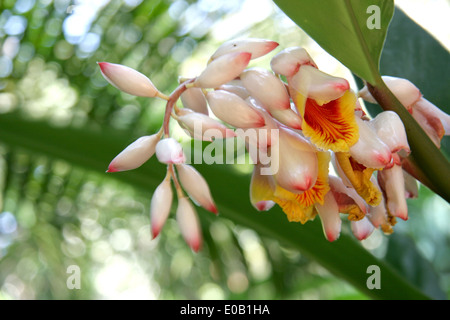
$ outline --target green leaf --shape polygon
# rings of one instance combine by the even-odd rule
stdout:
[[[298,250],[311,259],[315,260],[336,275],[346,280],[355,287],[370,297],[380,299],[425,299],[429,298],[390,266],[367,251],[352,237],[343,233],[338,241],[331,243],[325,240],[319,219],[306,224],[290,223],[278,207],[266,213],[259,213],[249,203],[249,176],[236,173],[227,165],[208,165],[196,167],[206,177],[212,177],[208,180],[221,216],[229,219],[236,223],[254,230],[260,234],[278,240],[282,244]],[[118,179],[148,191],[152,192],[164,177],[165,167],[153,158],[139,169],[127,172],[109,174],[103,173],[111,159],[135,138],[124,132],[105,128],[101,131],[96,131],[85,128],[57,128],[49,126],[46,122],[36,122],[25,120],[16,114],[8,114],[0,116],[0,141],[12,147],[24,148],[30,152],[47,155],[53,158],[61,159],[112,178]],[[381,273],[381,289],[370,290],[366,284],[368,276],[367,268],[372,265],[380,266]],[[199,214],[214,218],[211,213],[201,210]]]
[[[360,77],[371,83],[375,83],[378,77],[379,63],[380,56],[390,21],[394,11],[394,4],[392,0],[317,0],[313,1],[307,0],[275,0],[276,4],[299,26],[307,33],[325,50],[336,58]],[[372,28],[372,23],[376,22],[379,18],[379,27]]]
[[[413,240],[406,236],[399,234],[393,234],[389,239],[387,251],[385,259],[403,275],[418,287],[420,288],[432,298],[442,300],[446,299],[446,294],[439,286],[439,280],[437,275],[430,262],[423,257],[418,251]]]

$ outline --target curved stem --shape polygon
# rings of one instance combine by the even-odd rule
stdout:
[[[187,87],[186,85],[195,81],[195,78],[186,81],[182,83],[171,93],[167,102],[166,107],[163,124],[164,133],[168,138],[169,134],[169,123],[173,108],[183,92],[186,91]]]

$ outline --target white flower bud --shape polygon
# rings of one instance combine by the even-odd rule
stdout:
[[[300,47],[291,47],[283,50],[273,57],[270,64],[273,71],[277,74],[283,75],[287,77],[291,77],[298,72],[299,68],[303,65],[310,65],[317,68],[316,64],[305,49]]]
[[[284,83],[270,71],[259,68],[252,68],[244,71],[241,75],[242,82],[250,94],[261,103],[264,107],[270,111],[273,110],[281,110],[290,109],[290,99]]]
[[[205,97],[201,89],[202,88],[198,88],[192,87],[194,88],[189,88],[181,94],[180,98],[184,107],[193,110],[193,111],[207,115],[209,114],[207,105]]]
[[[276,182],[285,189],[294,193],[301,193],[313,187],[317,179],[318,173],[318,160],[316,151],[307,140],[300,135],[289,129],[279,128],[279,138],[277,142],[279,151],[271,154],[273,167],[279,169],[274,174]]]
[[[106,62],[98,62],[99,67],[100,65],[101,72],[105,79],[112,85],[122,91],[129,94],[137,96],[148,97],[154,97],[160,94],[157,89],[153,84],[150,79],[141,73],[133,69],[123,65],[110,63]]]
[[[202,243],[202,237],[200,225],[197,214],[189,199],[185,197],[178,198],[178,206],[176,212],[176,218],[182,235],[188,245],[196,252],[200,250]]]
[[[251,59],[255,59],[264,55],[268,53],[274,49],[279,45],[277,42],[269,40],[261,39],[248,38],[246,39],[231,40],[222,44],[215,52],[211,57],[211,60],[214,60],[221,56],[228,53],[235,52],[247,52],[251,53]]]
[[[237,95],[223,90],[216,90],[208,93],[207,96],[207,100],[212,111],[216,117],[229,124],[232,126],[240,128],[255,128],[264,126],[265,122],[263,117],[257,110],[253,108],[244,100]]]
[[[173,198],[173,194],[170,182],[170,179],[166,178],[156,189],[152,196],[150,212],[151,227],[153,238],[156,238],[162,229],[170,213]]]
[[[419,89],[411,82],[406,79],[388,76],[381,76],[386,85],[395,96],[399,100],[402,105],[409,109],[412,105],[416,103],[422,96]],[[367,85],[364,88],[360,90],[359,95],[361,97],[365,100],[372,103],[377,103],[368,90]]]
[[[238,77],[247,66],[251,57],[251,53],[245,52],[232,52],[219,57],[210,63],[197,78],[194,82],[194,86],[202,88],[216,88]]]
[[[154,134],[155,135],[141,137],[128,146],[112,160],[108,167],[107,172],[116,172],[130,170],[135,169],[139,167],[154,155],[156,146],[160,139],[160,135]]]
[[[323,205],[316,202],[315,207],[319,215],[321,221],[324,234],[327,240],[331,242],[337,240],[340,234],[342,221],[340,217],[338,205],[332,193],[328,192],[325,196]]]
[[[217,208],[212,197],[209,187],[206,181],[202,175],[193,167],[186,164],[176,165],[179,179],[184,189],[189,195],[193,201],[207,210],[216,214],[218,213]]]
[[[379,169],[383,168],[391,162],[392,156],[390,149],[376,134],[374,130],[367,123],[367,122],[359,118],[355,117],[358,126],[359,134],[359,139],[356,144],[350,147],[350,154],[357,162],[367,167],[372,168]]]
[[[405,130],[403,123],[400,118],[395,112],[389,111],[385,111],[380,113],[373,119],[367,124],[371,125],[373,127],[378,137],[389,147],[391,152],[393,153],[397,152],[402,149],[409,153],[410,150]]]
[[[391,215],[398,217],[404,220],[408,220],[408,209],[405,194],[405,186],[403,173],[401,165],[396,164],[391,168],[382,170],[378,174],[378,181],[381,188],[385,191],[386,197],[387,207]]]

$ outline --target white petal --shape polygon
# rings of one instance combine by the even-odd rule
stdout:
[[[157,96],[159,92],[153,84],[150,79],[141,73],[133,69],[123,65],[104,62],[99,62],[100,69],[102,74],[107,81],[114,86],[120,90],[129,94],[137,96],[148,97],[153,97]]]
[[[356,161],[365,166],[371,168],[376,168],[378,169],[383,168],[391,162],[392,156],[390,149],[377,135],[375,131],[362,119],[355,117],[359,130],[359,139],[356,144],[350,147],[350,154]]]
[[[339,237],[341,229],[341,224],[342,224],[339,212],[338,205],[335,200],[331,192],[328,192],[325,196],[323,205],[316,203],[315,206],[320,217],[323,229],[324,234],[327,240],[331,242],[337,240]]]
[[[166,138],[159,141],[156,146],[156,155],[159,161],[163,163],[170,164],[180,164],[185,162],[185,156],[183,150],[181,146],[175,139],[171,138]]]
[[[245,87],[240,79],[236,79],[229,82],[219,87],[218,89],[221,90],[227,91],[235,94],[245,100],[246,99],[250,96],[250,94]]]
[[[160,135],[154,134],[155,135],[141,137],[128,146],[112,160],[108,167],[107,172],[116,172],[135,169],[139,167],[154,155],[156,146],[160,139]]]
[[[440,120],[444,129],[445,133],[445,135],[450,135],[450,115],[449,115],[443,111],[426,99],[425,98],[421,98],[413,107],[413,114],[415,111],[419,111],[422,113],[429,114],[427,115],[432,116]]]
[[[200,250],[202,243],[202,237],[200,225],[197,214],[189,199],[185,197],[178,198],[178,205],[176,213],[176,218],[182,235],[188,245],[196,252]]]
[[[325,73],[310,65],[303,65],[295,75],[288,79],[289,86],[304,96],[318,101],[327,102],[340,98],[350,87],[349,82],[345,79],[339,77],[335,77]]]
[[[283,75],[287,77],[290,77],[297,73],[299,69],[302,65],[310,65],[317,68],[317,67],[313,60],[305,49],[300,47],[292,47],[283,50],[273,57],[271,61],[271,69],[277,74]]]
[[[217,208],[212,197],[209,187],[206,181],[202,175],[193,167],[186,164],[176,165],[180,182],[184,189],[194,201],[207,210],[216,214],[218,213]]]
[[[373,119],[369,123],[374,129],[378,137],[389,147],[391,152],[394,153],[402,149],[407,151],[409,154],[410,150],[405,130],[403,123],[400,118],[395,112],[391,111],[385,111],[380,113]]]
[[[216,90],[208,93],[207,98],[210,107],[215,116],[225,122],[235,127],[242,128],[255,128],[264,126],[265,122],[263,116],[258,111],[253,108],[237,95],[223,90]]]
[[[279,110],[275,110],[275,109],[271,111],[271,115],[277,120],[283,124],[289,127],[294,129],[301,130],[302,128],[302,120],[300,116],[296,112],[291,109]]]
[[[364,200],[356,191],[353,187],[349,187],[344,184],[343,180],[339,177],[333,176],[334,175],[329,175],[329,184],[331,189],[334,194],[337,193],[341,193],[346,195],[352,199],[356,205],[360,208],[363,213],[367,213],[367,205]],[[339,205],[339,200],[338,203]]]
[[[282,187],[294,193],[301,193],[313,187],[317,179],[318,173],[318,160],[316,151],[307,140],[300,135],[288,129],[280,128],[280,135],[279,139],[276,143],[278,147],[278,152],[272,152],[272,167],[278,171],[274,172],[276,182]]]
[[[259,68],[252,68],[244,71],[241,75],[241,80],[245,87],[256,100],[268,110],[272,110],[274,109],[281,110],[290,109],[290,99],[284,83],[270,71]]]
[[[247,38],[243,39],[231,40],[224,43],[219,47],[211,57],[211,60],[217,59],[219,57],[225,54],[233,52],[247,52],[251,53],[251,60],[262,56],[268,53],[274,49],[279,45],[277,42],[269,40],[263,39]]]
[[[380,185],[384,190],[386,195],[387,207],[391,215],[398,217],[404,220],[408,220],[408,209],[406,200],[405,195],[405,189],[404,178],[402,168],[400,165],[395,165],[391,168],[382,170],[378,174],[378,180]]]
[[[184,92],[180,96],[182,103],[185,108],[188,108],[196,112],[203,113],[203,114],[208,115],[208,109],[205,97],[201,89],[202,88],[198,88],[192,87],[194,88],[189,88]]]
[[[155,190],[152,197],[150,211],[151,226],[153,238],[157,237],[164,225],[169,215],[172,203],[173,198],[173,194],[170,182],[170,179],[165,179]]]
[[[387,86],[390,90],[397,98],[404,107],[409,108],[421,98],[422,96],[419,89],[412,83],[408,80],[400,78],[388,76],[383,76],[382,78]],[[359,92],[359,96],[365,100],[372,103],[377,103],[368,90],[367,85]]]
[[[219,57],[210,63],[204,70],[197,78],[194,83],[194,86],[202,88],[216,88],[238,77],[247,66],[250,60],[251,54],[247,52],[232,52]]]

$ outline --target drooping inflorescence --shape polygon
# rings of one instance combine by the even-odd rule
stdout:
[[[271,60],[271,70],[248,66],[249,61],[270,53],[280,45],[276,42],[263,39],[243,39],[226,42],[213,53],[204,70],[195,78],[179,78],[180,85],[168,96],[160,92],[146,76],[126,66],[104,62],[99,63],[103,75],[112,85],[129,94],[146,97],[157,97],[167,101],[165,114],[160,131],[152,135],[141,137],[127,147],[110,162],[107,172],[130,170],[139,167],[155,154],[159,161],[167,165],[167,174],[152,196],[150,214],[153,238],[159,234],[169,216],[173,200],[172,181],[175,187],[178,203],[176,217],[183,237],[194,251],[201,249],[202,235],[197,214],[191,201],[216,214],[218,210],[205,179],[194,167],[186,163],[186,157],[179,142],[170,136],[169,121],[173,118],[192,138],[207,141],[222,138],[243,138],[255,166],[250,185],[250,201],[257,211],[267,211],[277,203],[287,215],[288,220],[304,223],[319,215],[326,239],[333,241],[339,237],[341,230],[341,214],[347,214],[354,235],[361,240],[367,238],[376,227],[390,234],[397,218],[408,220],[406,198],[417,196],[417,184],[410,166],[405,165],[410,151],[403,123],[395,112],[388,111],[382,112],[372,119],[365,113],[347,80],[322,72],[304,48],[297,47],[280,50]],[[388,84],[437,145],[448,130],[450,122],[449,117],[423,98],[417,88],[405,79],[386,78]],[[370,102],[372,98],[365,87],[359,95]],[[334,169],[330,174],[330,163]],[[180,99],[183,107],[178,105]]]

